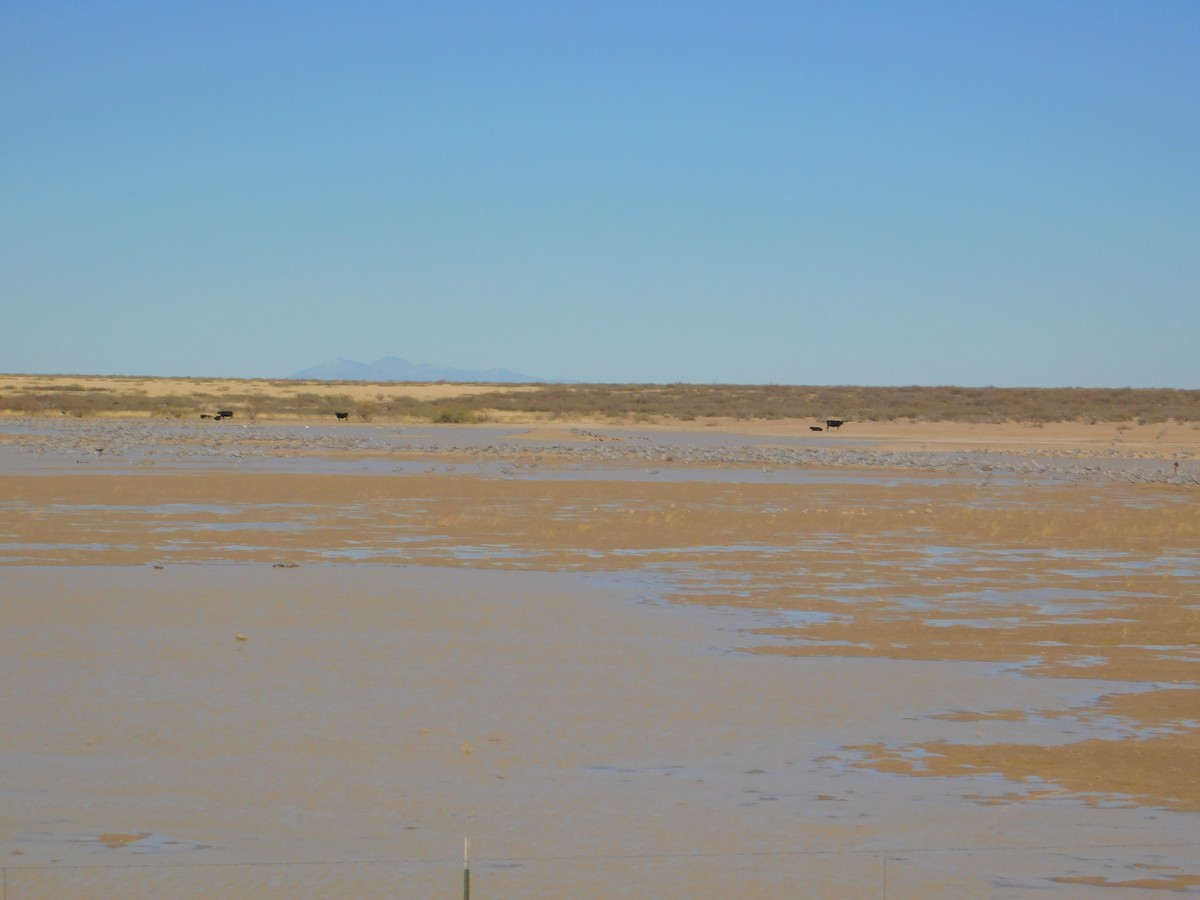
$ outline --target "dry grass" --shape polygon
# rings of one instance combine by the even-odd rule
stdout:
[[[357,421],[471,423],[497,418],[558,419],[593,419],[617,422],[688,421],[715,418],[750,420],[822,420],[828,417],[860,422],[902,421],[991,423],[1008,422],[1200,422],[1200,391],[1167,389],[894,387],[670,384],[486,385],[302,381],[292,380],[0,375],[0,414],[192,418],[227,408],[243,419],[321,419],[342,411]]]

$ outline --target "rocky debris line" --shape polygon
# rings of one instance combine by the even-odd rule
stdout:
[[[440,455],[499,462],[536,457],[567,462],[691,466],[739,465],[769,467],[870,467],[960,474],[975,473],[985,479],[1002,476],[1035,477],[1042,480],[1089,482],[1114,481],[1200,486],[1200,463],[1188,454],[1172,459],[1148,458],[1110,448],[1099,450],[962,451],[890,450],[858,446],[792,447],[729,443],[722,445],[687,444],[686,437],[675,433],[670,441],[644,435],[620,438],[594,431],[578,432],[585,440],[566,443],[507,442],[502,437],[490,443],[462,441],[461,430],[424,431],[419,440],[394,428],[343,430],[255,424],[221,428],[191,423],[77,420],[62,422],[23,421],[3,427],[15,440],[10,443],[27,452],[85,459],[116,459],[126,463],[214,458],[227,459],[269,459],[344,453],[393,454],[409,456]]]
[[[878,467],[938,473],[977,473],[984,477],[1015,476],[1074,482],[1125,481],[1132,483],[1165,483],[1200,486],[1200,467],[1174,469],[1172,462],[1137,458],[1116,459],[1109,457],[1067,464],[1060,461],[1030,459],[1026,454],[991,452],[986,453],[876,450],[856,448],[825,449],[736,447],[714,448],[693,448],[670,445],[579,446],[554,444],[522,447],[522,454],[587,462],[697,466],[731,464],[773,467]],[[511,446],[489,445],[484,446],[452,445],[440,448],[444,453],[482,458],[510,458],[515,454]],[[421,448],[396,447],[418,453]]]

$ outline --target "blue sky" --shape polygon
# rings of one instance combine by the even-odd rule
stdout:
[[[582,381],[1200,387],[1200,4],[1193,0],[817,3],[605,2],[38,2],[2,0],[0,17],[0,372],[279,377],[338,356],[369,362],[390,354],[418,362]]]

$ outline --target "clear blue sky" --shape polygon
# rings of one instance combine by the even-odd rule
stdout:
[[[502,367],[541,377],[620,382],[1154,386],[1200,388],[1200,4],[1196,0],[929,2],[347,2],[0,1],[0,372],[280,377],[338,356],[369,362],[383,356],[475,369]]]

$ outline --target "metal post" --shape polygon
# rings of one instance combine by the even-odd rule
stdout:
[[[464,843],[463,860],[464,864],[463,881],[463,900],[470,900],[470,868],[469,845],[469,838],[464,838]]]

